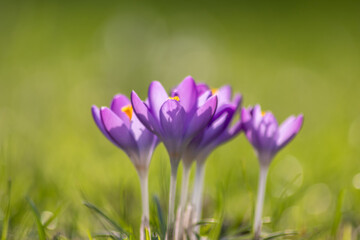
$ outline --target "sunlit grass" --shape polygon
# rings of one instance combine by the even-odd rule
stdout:
[[[359,235],[360,213],[360,196],[358,175],[360,171],[360,129],[359,120],[360,70],[359,45],[360,39],[358,3],[309,2],[293,5],[287,2],[271,3],[239,3],[228,5],[224,3],[195,4],[150,4],[89,1],[85,3],[28,1],[24,2],[0,1],[0,226],[2,239],[38,239],[39,226],[43,229],[47,238],[68,239],[90,239],[105,231],[116,231],[115,227],[104,226],[102,217],[93,214],[82,202],[86,200],[98,208],[117,224],[132,232],[137,238],[141,214],[141,202],[137,176],[126,156],[106,141],[97,130],[91,118],[90,110],[91,104],[108,105],[110,97],[119,92],[127,94],[134,88],[144,97],[150,80],[161,80],[168,90],[188,74],[215,87],[228,83],[244,94],[244,106],[259,103],[279,116],[280,121],[290,114],[305,113],[305,122],[301,134],[276,157],[270,169],[264,212],[265,220],[264,231],[270,234],[293,230],[297,232],[295,239],[325,239],[335,235],[341,240]],[[250,146],[242,135],[213,152],[207,163],[203,218],[216,220],[217,224],[202,227],[202,231],[213,238],[246,234],[251,228],[258,173],[258,164]],[[162,239],[166,220],[169,172],[170,167],[164,147],[160,146],[155,152],[151,166],[149,183],[152,226]],[[47,211],[56,215],[56,227],[50,230],[41,221],[41,214]],[[11,193],[8,185],[11,180]]]

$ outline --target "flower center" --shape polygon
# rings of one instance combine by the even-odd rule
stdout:
[[[133,112],[133,108],[131,104],[129,104],[121,108],[121,111],[125,113],[129,118],[131,120]]]
[[[176,101],[180,101],[180,98],[177,96],[173,96],[175,97],[169,97],[169,99],[176,100]]]
[[[218,88],[212,88],[211,91],[212,95],[214,95],[218,92]]]
[[[261,112],[262,117],[264,117],[266,114],[266,112],[264,111]]]

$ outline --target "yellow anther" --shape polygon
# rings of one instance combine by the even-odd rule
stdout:
[[[131,104],[127,105],[121,108],[121,111],[125,113],[129,118],[130,120],[132,119],[133,109]]]
[[[263,118],[266,114],[266,112],[262,111],[261,114]]]
[[[176,101],[180,101],[180,98],[177,96],[173,96],[175,97],[169,97],[169,99],[176,100]]]
[[[212,88],[211,91],[212,95],[214,95],[218,92],[218,88]]]

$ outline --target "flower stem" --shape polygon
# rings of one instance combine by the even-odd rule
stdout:
[[[204,180],[205,172],[205,161],[197,161],[196,170],[193,193],[192,199],[192,203],[195,210],[194,218],[193,223],[197,223],[200,219],[201,218],[202,206],[202,196]],[[195,231],[199,231],[198,230],[199,227],[196,227]]]
[[[141,189],[142,207],[142,217],[141,221],[140,234],[141,238],[145,239],[145,230],[146,228],[150,235],[149,215],[149,206],[148,187],[148,172],[147,170],[145,171],[140,171],[138,172],[139,176]]]
[[[180,209],[179,207],[180,211],[179,214],[180,214],[178,222],[178,228],[177,230],[178,236],[175,236],[175,238],[182,239],[183,237],[184,216],[185,215],[187,198],[188,198],[188,189],[190,172],[191,168],[191,164],[189,165],[184,164],[183,167],[182,185],[181,188]]]
[[[260,171],[258,189],[257,200],[256,205],[254,222],[253,226],[254,240],[258,240],[260,239],[262,224],[262,214],[264,202],[265,193],[266,185],[268,170],[268,166],[266,165],[260,165]]]
[[[166,239],[171,240],[173,239],[174,229],[175,213],[174,215],[175,207],[176,189],[177,173],[178,165],[172,165],[171,168],[170,186],[169,197],[169,207],[168,211],[167,228]]]
[[[186,166],[184,165],[183,171],[182,182],[181,197],[180,202],[180,206],[183,213],[185,211],[186,203],[188,195],[188,187],[189,183],[190,169],[192,169],[188,166]]]

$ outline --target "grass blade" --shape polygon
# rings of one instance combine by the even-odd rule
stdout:
[[[129,233],[127,232],[119,225],[113,220],[109,217],[102,211],[94,205],[92,203],[85,201],[83,204],[91,210],[98,214],[114,227],[118,231],[126,235],[127,236],[129,236]]]
[[[161,207],[159,198],[157,196],[153,196],[154,201],[156,205],[157,212],[160,228],[160,234],[162,239],[164,239],[165,238],[166,230],[167,227],[164,219],[164,215],[162,210]]]
[[[39,236],[39,240],[46,240],[46,235],[44,227],[42,224],[40,214],[36,206],[32,200],[30,198],[26,197],[26,199],[30,206],[32,211],[33,212],[36,219],[36,222]]]
[[[8,229],[10,216],[10,211],[11,193],[11,182],[9,179],[8,184],[7,193],[8,199],[8,203],[5,215],[4,217],[2,231],[1,240],[6,240],[7,238]]]
[[[264,236],[264,240],[268,240],[273,239],[280,237],[287,236],[294,236],[298,234],[298,232],[291,230],[285,230],[287,231],[278,232],[270,234],[265,237]]]
[[[336,208],[334,220],[331,232],[331,234],[334,238],[337,234],[337,230],[338,232],[339,225],[341,221],[342,215],[343,202],[344,202],[345,191],[344,189],[340,191],[339,195],[338,195]]]

